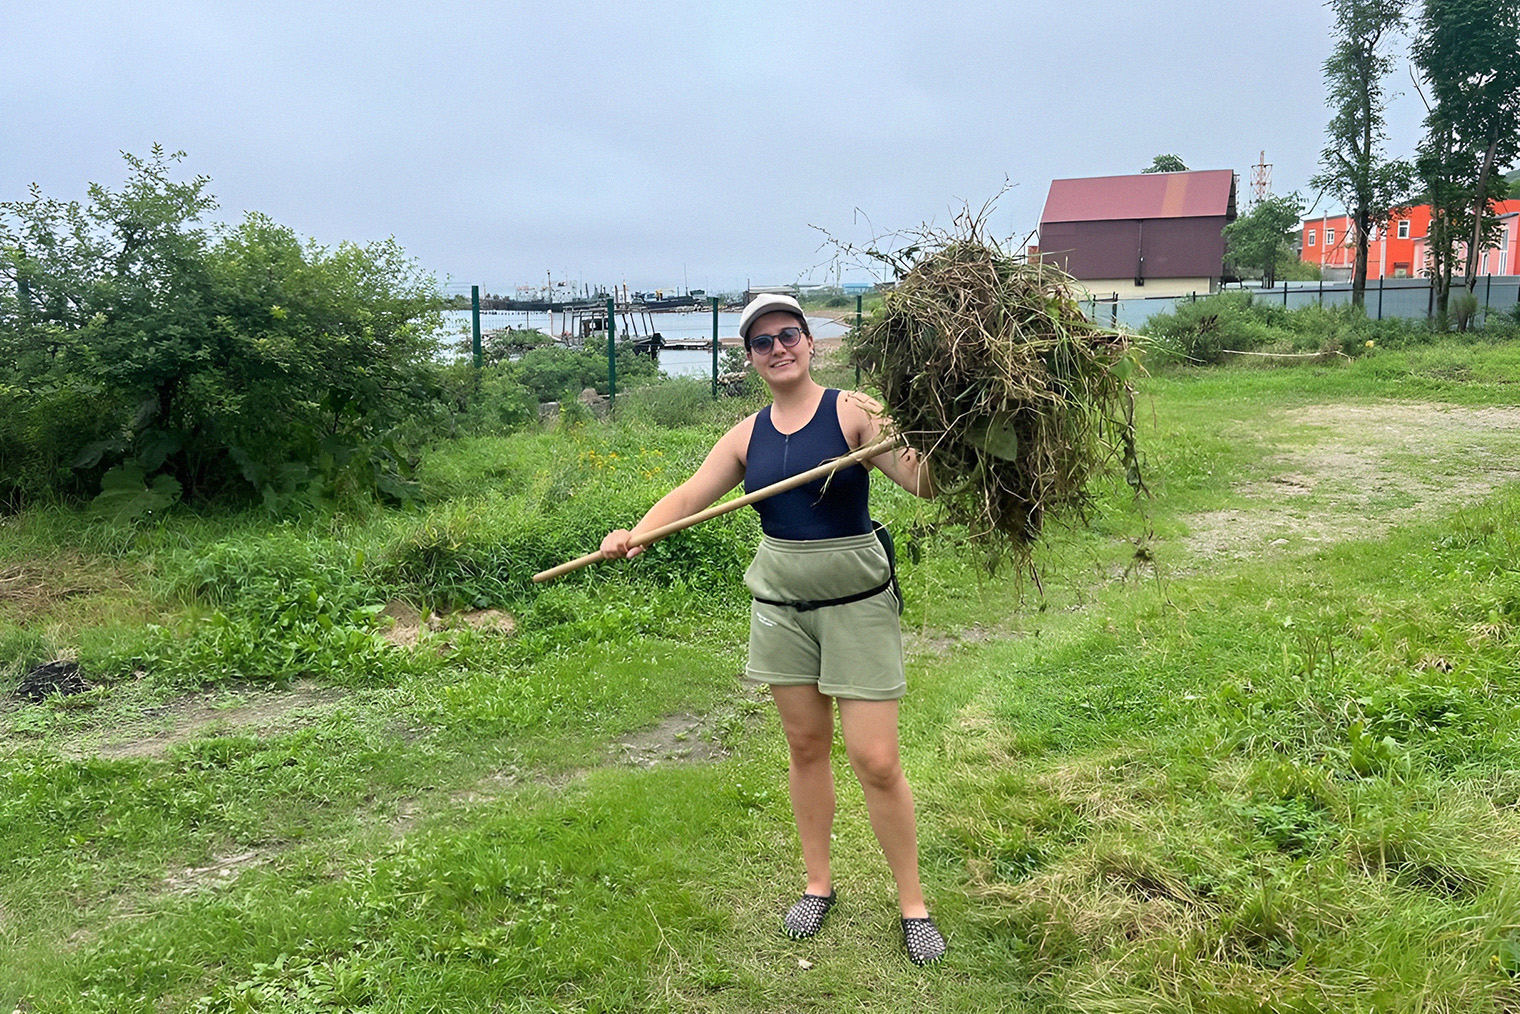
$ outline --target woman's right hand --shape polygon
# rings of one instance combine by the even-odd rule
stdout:
[[[602,556],[606,559],[631,558],[638,555],[644,551],[645,546],[628,546],[633,534],[630,530],[618,529],[608,533],[602,541],[601,548]]]

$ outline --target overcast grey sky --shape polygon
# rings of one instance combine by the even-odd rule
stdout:
[[[1249,4],[1218,0],[955,3],[626,2],[485,3],[102,0],[93,3],[0,1],[0,201],[20,198],[34,181],[51,197],[82,198],[87,182],[121,183],[121,150],[145,154],[153,143],[187,151],[184,175],[208,174],[226,220],[255,209],[323,242],[393,237],[443,281],[501,291],[545,279],[718,289],[796,280],[830,258],[816,225],[847,241],[948,219],[958,201],[980,204],[1010,182],[990,222],[1001,237],[1034,228],[1051,178],[1139,172],[1157,152],[1177,152],[1191,168],[1234,168],[1246,191],[1259,150],[1274,164],[1274,192],[1307,188],[1327,123],[1320,71],[1329,49],[1330,13],[1312,0]],[[1411,152],[1423,110],[1401,65],[1389,116],[1392,150]]]

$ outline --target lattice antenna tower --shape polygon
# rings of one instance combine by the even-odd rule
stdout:
[[[1252,167],[1252,202],[1253,206],[1266,198],[1271,192],[1271,186],[1272,164],[1265,162],[1265,153],[1263,149],[1260,154],[1260,161]]]

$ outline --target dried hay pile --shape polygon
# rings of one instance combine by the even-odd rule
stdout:
[[[1067,513],[1081,516],[1090,503],[1089,481],[1117,462],[1136,491],[1142,489],[1134,442],[1133,391],[1128,382],[1138,366],[1127,338],[1086,320],[1063,272],[1010,255],[980,236],[979,222],[963,216],[959,233],[922,246],[878,312],[851,339],[851,353],[878,387],[897,430],[928,456],[935,484],[950,521],[965,524],[973,536],[991,536],[994,550],[1010,550],[1023,561],[1046,520]]]

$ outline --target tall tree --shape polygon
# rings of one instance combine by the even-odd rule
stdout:
[[[1437,117],[1433,108],[1426,121],[1427,133],[1418,144],[1415,167],[1424,200],[1432,209],[1425,246],[1427,274],[1431,282],[1431,301],[1434,315],[1444,320],[1448,310],[1451,286],[1458,245],[1466,218],[1471,209],[1470,203],[1472,190],[1467,181],[1475,175],[1474,161],[1468,152],[1457,146],[1450,124]]]
[[[1226,226],[1223,231],[1227,244],[1229,260],[1238,268],[1261,269],[1266,286],[1274,286],[1276,265],[1288,243],[1288,234],[1300,224],[1304,208],[1300,196],[1295,192],[1285,196],[1269,196],[1258,202],[1249,213]]]
[[[1520,6],[1513,0],[1423,0],[1418,35],[1412,50],[1414,62],[1431,90],[1426,140],[1422,145],[1422,177],[1435,178],[1447,193],[1431,195],[1434,214],[1437,196],[1455,203],[1441,210],[1453,233],[1442,242],[1467,242],[1463,281],[1470,294],[1475,286],[1479,253],[1491,222],[1491,203],[1504,195],[1504,173],[1520,155]],[[1445,292],[1449,292],[1455,254],[1447,254]]]
[[[1142,174],[1150,174],[1188,171],[1188,168],[1180,157],[1174,154],[1158,154],[1154,158],[1150,167],[1142,170]]]
[[[1336,111],[1327,127],[1328,141],[1321,155],[1322,171],[1311,180],[1311,184],[1336,196],[1351,214],[1356,248],[1352,295],[1354,305],[1364,305],[1370,239],[1373,227],[1387,222],[1390,212],[1406,198],[1412,171],[1407,162],[1387,159],[1383,151],[1386,134],[1384,125],[1385,97],[1382,80],[1395,68],[1390,42],[1403,24],[1407,0],[1330,0],[1336,20],[1334,50],[1324,65],[1328,104]]]

